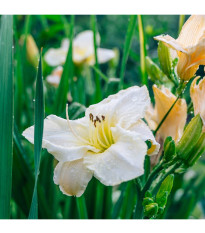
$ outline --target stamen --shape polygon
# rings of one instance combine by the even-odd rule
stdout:
[[[87,144],[89,143],[88,140],[86,140],[80,136],[76,134],[76,133],[73,129],[70,123],[68,112],[68,104],[66,104],[66,115],[68,126],[71,131],[75,137],[79,139],[81,141]]]
[[[103,121],[105,120],[105,116],[101,115],[103,116],[101,116]]]

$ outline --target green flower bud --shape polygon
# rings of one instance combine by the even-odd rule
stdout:
[[[164,154],[163,159],[168,162],[169,161],[171,161],[174,157],[176,154],[176,149],[174,139],[173,141],[171,137],[168,137],[167,137],[164,144]],[[171,138],[171,141],[170,139]]]
[[[164,208],[167,202],[167,199],[171,191],[173,186],[174,176],[172,173],[171,175],[167,176],[163,182],[162,183],[156,196],[156,202],[157,202],[159,206]]]
[[[152,198],[152,193],[148,190],[147,192],[146,190],[145,197],[149,197]]]
[[[154,202],[153,198],[147,197],[146,196],[143,200],[142,205],[144,206],[148,205],[152,203],[154,203]]]
[[[159,207],[158,211],[158,215],[159,215],[163,214],[164,210],[164,208],[163,207]]]
[[[195,163],[205,151],[205,133],[203,133],[196,144],[195,145],[194,147],[187,157],[188,157],[187,160],[187,165],[190,166],[194,165]]]
[[[161,68],[164,73],[165,74],[169,77],[171,76],[172,62],[170,51],[171,50],[160,41],[158,44],[158,55],[160,63]]]
[[[148,74],[150,79],[155,83],[160,84],[162,84],[168,81],[167,77],[165,75],[162,71],[158,66],[158,65],[153,62],[149,57],[146,57],[145,60],[146,70]]]
[[[146,205],[144,208],[144,215],[150,218],[156,215],[158,211],[158,204],[156,203],[151,203],[153,204]]]
[[[197,114],[191,121],[186,128],[179,142],[178,143],[176,148],[178,156],[186,161],[190,153],[193,149],[197,142],[201,134],[202,130],[202,122],[201,118],[199,114]]]

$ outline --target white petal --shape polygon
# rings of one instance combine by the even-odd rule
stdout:
[[[91,30],[88,30],[84,31],[80,33],[75,37],[74,42],[74,47],[76,46],[81,48],[94,47],[93,36],[93,32]],[[100,37],[98,33],[97,38],[97,42],[99,45],[100,41]]]
[[[106,150],[102,153],[98,154],[87,154],[84,158],[84,163],[90,170],[94,172],[94,176],[101,181],[104,185],[117,185],[123,182],[136,178],[144,173],[144,160],[147,150],[147,146],[145,142],[140,138],[139,138],[137,134],[133,132],[125,130],[119,127],[114,127],[116,128],[112,128],[112,131],[115,143],[113,144]]]
[[[123,90],[114,95],[110,95],[110,96],[99,103],[97,104],[91,105],[86,111],[86,116],[89,116],[90,112],[91,113],[95,116],[99,116],[104,115],[106,119],[106,117],[110,118],[111,120],[112,121],[116,123],[120,123],[121,127],[126,128],[127,128],[133,123],[137,122],[139,119],[144,117],[145,113],[145,112],[150,104],[150,100],[148,91],[146,86],[141,87],[141,88],[137,86],[133,86],[125,90]]]
[[[49,64],[51,66],[56,66],[64,64],[66,59],[67,51],[62,48],[54,49],[52,48],[48,50],[45,54],[44,58],[47,64]]]
[[[130,130],[138,133],[140,136],[144,141],[149,140],[151,141],[152,145],[152,146],[148,151],[148,155],[154,155],[158,153],[159,152],[160,144],[156,142],[155,138],[152,132],[148,126],[141,120],[138,121],[138,122],[132,125],[129,129]]]
[[[79,159],[81,160],[77,160],[70,162],[59,162],[56,167],[54,173],[54,183],[60,186],[61,191],[66,195],[71,196],[75,196],[80,197],[84,192],[86,188],[89,181],[91,180],[93,173],[86,168],[83,163],[83,159]]]
[[[42,147],[47,149],[49,153],[55,156],[58,161],[71,161],[82,158],[86,154],[88,150],[98,152],[98,150],[89,145],[84,143],[74,136],[69,127],[66,120],[61,118],[54,115],[49,115],[44,121],[44,129]],[[80,136],[85,139],[88,137],[87,122],[87,118],[80,118],[82,119],[71,121],[70,123],[74,131]],[[34,143],[34,126],[27,128],[23,133],[23,136],[32,143]]]
[[[101,48],[99,48],[97,49],[98,63],[100,64],[105,63],[114,58],[115,56],[115,54],[113,50]],[[94,53],[89,57],[87,59],[87,63],[90,65],[94,65],[95,63],[95,58]]]
[[[57,87],[59,85],[61,77],[63,71],[63,67],[61,66],[57,66],[59,67],[55,68],[51,74],[52,75],[48,75],[46,79],[48,83]]]
[[[68,51],[69,47],[70,44],[69,39],[66,38],[62,40],[61,44],[61,48],[62,48],[66,51]]]

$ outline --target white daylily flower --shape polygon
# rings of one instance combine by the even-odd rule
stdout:
[[[55,169],[54,176],[54,182],[59,185],[62,192],[67,195],[74,195],[78,197],[83,194],[90,179],[94,176],[98,179],[105,185],[117,185],[123,182],[136,178],[144,173],[144,159],[146,154],[153,155],[158,153],[159,145],[156,141],[151,131],[141,118],[143,118],[147,109],[150,104],[149,94],[146,86],[140,87],[134,86],[109,97],[97,104],[92,105],[86,109],[85,117],[75,120],[69,120],[68,115],[66,120],[54,115],[48,116],[44,121],[43,148],[46,148],[59,162]],[[23,134],[32,144],[34,141],[34,125],[24,131]],[[152,147],[147,151],[146,139],[152,141]]]
[[[85,63],[89,65],[93,65],[95,63],[94,48],[93,36],[93,32],[89,30],[88,30],[78,34],[73,41],[73,59],[74,63],[78,64]],[[69,47],[69,41],[68,39],[64,39],[61,44],[61,47],[56,49],[52,48],[47,51],[44,57],[46,62],[51,66],[56,66],[61,65],[65,63],[66,57]],[[115,54],[113,50],[98,48],[97,50],[98,62],[100,63],[104,63],[115,57]],[[100,42],[100,38],[98,34],[97,39],[97,43],[99,44]]]
[[[61,66],[59,66],[55,68],[51,74],[46,77],[46,81],[50,84],[56,87],[59,85],[61,77],[63,71],[63,67]]]

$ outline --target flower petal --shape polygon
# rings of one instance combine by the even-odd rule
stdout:
[[[113,50],[101,48],[99,48],[97,49],[98,63],[100,64],[105,63],[114,58],[115,56],[115,54]],[[86,59],[86,62],[90,65],[94,65],[95,63],[95,61],[94,52],[91,56]]]
[[[141,88],[137,86],[133,86],[125,90],[122,90],[116,94],[110,96],[97,104],[91,105],[86,111],[86,117],[87,115],[88,117],[91,112],[94,116],[100,116],[102,115],[109,118],[111,122],[115,122],[115,126],[118,122],[123,128],[128,128],[131,124],[135,122],[139,119],[144,117],[145,113],[145,112],[150,104],[150,100],[148,91],[146,86],[141,87]]]
[[[179,99],[163,123],[161,127],[158,132],[162,138],[164,140],[167,136],[171,136],[175,141],[178,141],[181,137],[183,133],[184,127],[186,122],[187,114],[187,105],[185,99]],[[162,89],[157,88],[157,86],[153,84],[153,88],[155,100],[155,107],[157,112],[158,118],[158,124],[159,124],[172,105],[176,99],[176,96],[171,93],[169,89],[162,87]]]
[[[48,75],[46,79],[47,82],[52,85],[56,87],[59,85],[61,77],[63,71],[63,67],[62,66],[58,66],[51,74],[52,75]]]
[[[93,173],[87,169],[83,163],[83,159],[79,159],[81,160],[77,160],[70,162],[59,162],[56,167],[54,173],[54,183],[60,186],[60,190],[66,195],[71,196],[75,196],[80,197],[84,192],[86,188],[89,181],[91,180]]]
[[[156,141],[154,136],[152,132],[148,126],[146,125],[144,121],[140,120],[138,120],[138,122],[129,127],[129,130],[133,131],[139,134],[140,136],[144,141],[149,140],[150,140],[152,144],[151,148],[147,151],[147,154],[151,156],[151,155],[155,155],[159,152],[160,146],[161,145],[157,142]]]
[[[189,18],[183,26],[177,41],[178,42],[185,48],[194,46],[198,43],[201,38],[205,36],[205,16],[203,15],[193,15],[189,17]]]
[[[68,51],[70,43],[69,39],[66,38],[62,40],[61,44],[61,48],[62,48],[66,51]]]
[[[44,121],[44,129],[42,147],[47,149],[49,153],[55,156],[56,159],[63,162],[67,161],[71,161],[82,158],[86,154],[88,150],[98,152],[97,149],[83,142],[73,134],[68,125],[66,120],[61,118],[54,115],[49,115]],[[87,123],[86,125],[87,120],[86,118],[82,118],[78,120],[70,121],[72,128],[77,134],[86,139],[88,136]],[[23,133],[23,136],[32,143],[34,143],[34,126],[27,128]]]
[[[188,52],[184,49],[183,45],[182,45],[176,40],[170,36],[168,35],[160,35],[153,38],[156,40],[161,41],[167,46],[175,50],[185,53],[186,53]]]
[[[93,38],[94,40],[93,33],[91,30],[87,30],[85,31],[84,31],[80,33],[75,37],[74,42],[74,47],[77,46],[75,47],[83,48],[92,47],[92,48],[94,47],[94,43]],[[100,42],[100,37],[98,33],[97,35],[97,42],[98,46]]]
[[[180,57],[177,67],[177,72],[181,79],[188,80],[194,76],[200,64],[201,65],[205,65],[205,38],[204,38],[200,40],[198,44],[190,48],[189,47],[188,54],[182,54]]]
[[[113,144],[106,150],[102,153],[98,154],[88,153],[84,158],[84,163],[90,170],[94,172],[94,176],[98,179],[105,185],[117,185],[123,182],[136,178],[144,173],[144,160],[147,150],[147,146],[145,142],[134,132],[122,129],[122,128],[118,126],[112,129],[112,131],[115,143]]]
[[[54,49],[52,48],[48,50],[45,54],[44,58],[47,64],[51,66],[56,66],[61,65],[65,63],[66,55],[67,55],[67,51],[62,48]]]

